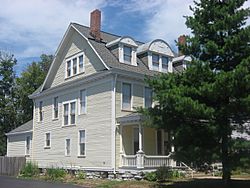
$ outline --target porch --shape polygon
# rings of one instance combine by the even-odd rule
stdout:
[[[177,162],[173,160],[172,156],[172,152],[174,152],[174,148],[171,144],[171,137],[169,133],[162,130],[158,130],[151,128],[147,127],[143,127],[141,124],[142,117],[135,113],[117,119],[119,132],[119,147],[120,151],[118,156],[119,160],[118,164],[119,168],[145,169],[153,169],[162,166],[168,166],[175,167]]]

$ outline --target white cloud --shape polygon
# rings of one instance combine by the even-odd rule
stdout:
[[[1,48],[6,48],[13,52],[17,57],[38,56],[41,52],[48,53],[54,53],[60,41],[70,22],[78,22],[89,26],[89,13],[96,8],[101,8],[105,0],[93,0],[89,1],[85,0],[24,0],[0,0],[1,5],[0,18],[0,44]]]

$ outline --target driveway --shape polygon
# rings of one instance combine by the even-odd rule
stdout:
[[[83,187],[73,185],[69,185],[57,183],[51,183],[42,181],[30,180],[17,179],[13,177],[1,176],[0,177],[0,188],[81,188]]]

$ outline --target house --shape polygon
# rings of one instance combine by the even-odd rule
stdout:
[[[161,73],[177,72],[183,70],[188,59],[184,56],[177,56],[166,41],[158,39],[145,43],[137,41],[128,36],[119,36],[101,31],[101,13],[98,9],[91,13],[91,19],[90,28],[76,23],[71,23],[68,28],[56,52],[55,57],[44,82],[38,90],[28,97],[34,101],[33,120],[6,134],[8,138],[8,156],[25,155],[29,160],[37,162],[40,168],[44,168],[53,166],[66,168],[77,169],[116,171],[123,168],[140,169],[153,168],[164,165],[174,166],[175,162],[171,158],[171,152],[173,148],[170,144],[170,135],[165,131],[141,126],[142,117],[136,113],[135,108],[142,106],[147,108],[152,106],[152,90],[144,83],[145,76],[151,77]]]

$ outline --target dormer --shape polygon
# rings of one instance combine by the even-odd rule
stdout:
[[[120,63],[123,63],[135,66],[137,66],[136,57],[136,51],[138,46],[134,40],[134,39],[128,36],[124,36],[126,37],[121,37],[117,39],[106,44],[106,47],[110,49],[113,53],[118,58]]]
[[[149,70],[152,70],[162,72],[172,72],[171,68],[172,68],[170,64],[174,55],[174,54],[169,45],[164,41],[160,39],[157,39],[139,46],[137,50],[137,54],[139,58],[141,58],[143,62],[145,62],[148,66]]]

